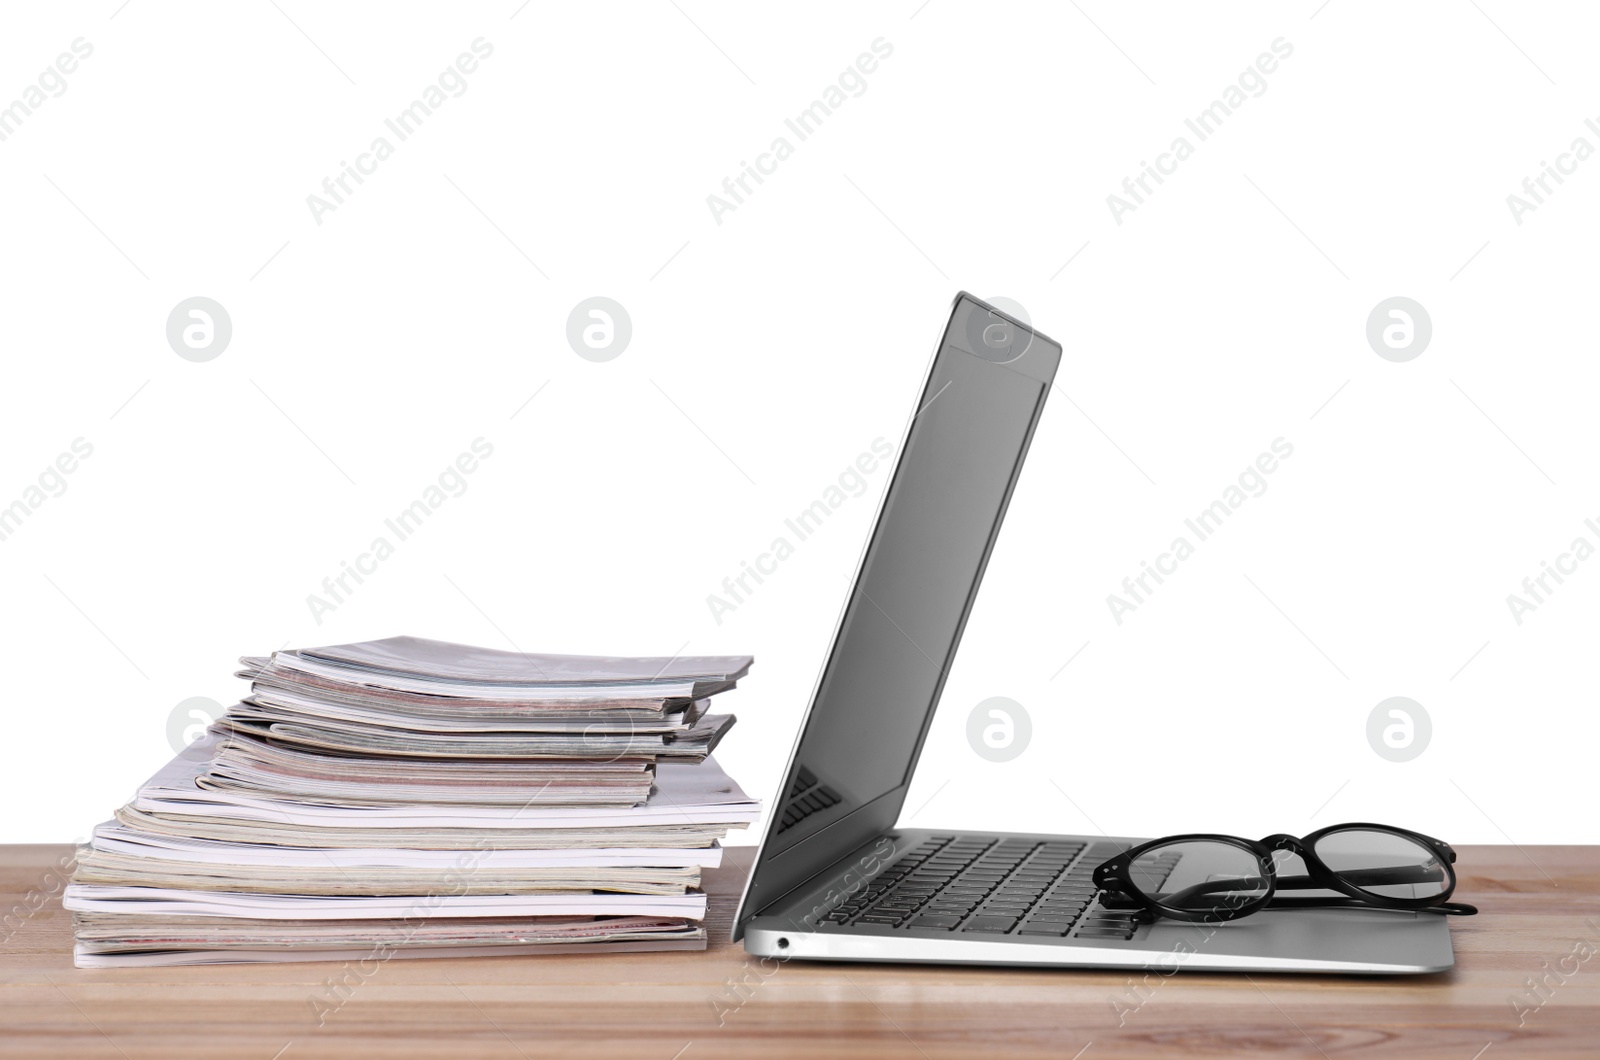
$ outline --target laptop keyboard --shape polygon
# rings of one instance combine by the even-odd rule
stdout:
[[[933,836],[909,851],[849,900],[824,917],[824,923],[941,930],[959,934],[1127,940],[1139,925],[1135,911],[1107,910],[1097,903],[1093,869],[1125,848],[1112,842],[1085,843],[1067,840],[1004,839],[980,836]]]

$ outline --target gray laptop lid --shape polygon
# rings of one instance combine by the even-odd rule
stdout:
[[[894,826],[966,620],[1061,355],[1060,345],[966,293],[958,295],[900,449],[897,461],[789,763],[735,926],[736,939],[749,919],[829,865]]]

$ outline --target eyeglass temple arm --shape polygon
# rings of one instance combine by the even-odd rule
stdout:
[[[1394,866],[1339,871],[1336,875],[1355,886],[1376,886],[1436,882],[1445,877],[1442,868],[1435,866]],[[1307,875],[1279,877],[1276,883],[1279,889],[1311,888],[1321,886]]]
[[[1384,867],[1340,872],[1340,877],[1357,886],[1395,885],[1413,883],[1434,882],[1441,878],[1441,871],[1423,866]],[[1204,881],[1165,896],[1161,904],[1179,905],[1186,899],[1199,896],[1243,889],[1265,888],[1266,880],[1258,875]],[[1278,877],[1277,889],[1304,889],[1324,886],[1308,876]]]
[[[1373,909],[1372,903],[1358,899],[1343,897],[1292,897],[1276,894],[1267,907],[1274,909],[1303,909],[1343,907]],[[1477,907],[1466,903],[1444,902],[1412,910],[1416,913],[1440,913],[1452,915],[1474,915],[1478,913]]]

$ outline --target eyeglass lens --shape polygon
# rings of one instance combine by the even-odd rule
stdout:
[[[1161,845],[1139,855],[1128,868],[1129,881],[1136,890],[1163,907],[1189,912],[1222,914],[1259,902],[1267,895],[1267,884],[1256,856],[1251,852],[1231,844],[1205,840],[1186,840]]]
[[[1449,882],[1449,871],[1433,851],[1417,841],[1395,833],[1363,829],[1334,831],[1315,843],[1315,853],[1327,866],[1350,884],[1370,894],[1388,898],[1431,898],[1443,893]]]

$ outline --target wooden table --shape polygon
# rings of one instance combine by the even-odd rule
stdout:
[[[1452,920],[1459,965],[1452,973],[1421,977],[1367,978],[1181,973],[1142,992],[1131,991],[1129,975],[1096,972],[790,963],[763,967],[723,940],[751,854],[748,848],[729,850],[725,867],[708,875],[716,942],[704,953],[388,961],[369,970],[325,964],[77,971],[70,964],[70,923],[51,867],[68,847],[0,846],[0,911],[14,909],[37,887],[57,896],[0,930],[0,1057],[212,1058],[526,1058],[594,1056],[657,1060],[768,1056],[953,1058],[1028,1055],[1095,1060],[1123,1057],[1441,1057],[1456,1060],[1600,1056],[1600,847],[1461,847],[1459,896],[1481,906],[1481,916]],[[312,1000],[337,1006],[319,1025]],[[1527,991],[1532,977],[1549,977],[1538,994]]]

